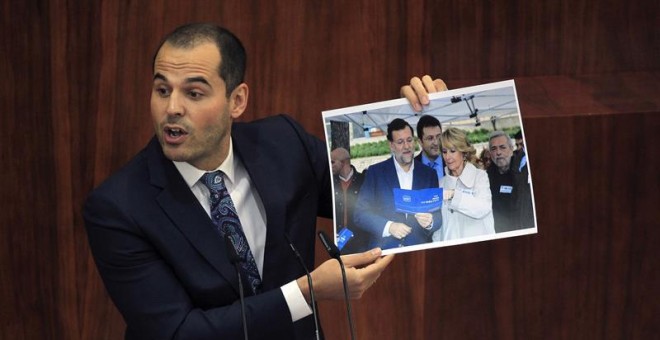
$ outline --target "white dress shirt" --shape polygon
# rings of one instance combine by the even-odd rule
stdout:
[[[259,273],[263,278],[263,268],[266,237],[266,225],[267,219],[264,206],[258,192],[253,186],[250,177],[240,160],[233,156],[233,143],[230,138],[229,152],[223,163],[214,171],[219,170],[223,172],[226,186],[236,209],[246,238],[258,268]],[[186,162],[173,162],[175,166],[187,184],[210,218],[210,193],[208,188],[199,181],[206,171],[198,169]],[[281,287],[294,322],[311,314],[312,312],[295,280]]]
[[[406,172],[399,164],[393,155],[392,160],[394,163],[395,167],[400,188],[407,190],[411,190],[412,188],[413,179],[414,161],[411,164],[410,169]],[[385,226],[382,233],[382,237],[387,237],[391,236],[389,231],[390,227],[393,222],[392,221],[388,221]]]
[[[401,189],[410,190],[412,189],[413,178],[414,166],[414,161],[412,162],[408,171],[404,170],[394,157],[392,157],[395,167],[399,183]]]

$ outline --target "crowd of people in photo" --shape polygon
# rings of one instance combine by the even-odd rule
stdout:
[[[490,132],[487,146],[478,151],[470,141],[466,132],[456,127],[443,128],[439,120],[430,115],[422,115],[416,125],[417,139],[414,135],[415,130],[404,120],[396,118],[388,124],[387,134],[391,155],[388,159],[370,166],[361,173],[351,163],[350,153],[344,148],[335,148],[331,153],[337,231],[348,228],[353,235],[341,251],[346,254],[356,253],[375,246],[384,249],[434,242],[448,241],[535,227],[529,172],[522,133],[518,132],[513,136],[498,130]],[[413,190],[442,187],[443,201],[440,211],[413,214],[397,212],[394,207],[393,188]],[[420,145],[421,152],[414,156],[416,142]]]

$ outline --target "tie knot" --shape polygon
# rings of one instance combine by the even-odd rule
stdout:
[[[219,191],[225,188],[225,185],[223,177],[223,172],[219,170],[210,173],[206,173],[202,176],[201,181],[209,190],[214,191]]]

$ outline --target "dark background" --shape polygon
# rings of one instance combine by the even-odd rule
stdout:
[[[533,174],[539,234],[399,255],[367,295],[352,304],[359,339],[648,339],[660,334],[660,274],[657,248],[660,243],[660,163],[656,143],[660,125],[660,53],[659,2],[617,0],[365,1],[178,1],[18,1],[2,0],[0,35],[0,158],[4,173],[0,178],[0,339],[122,339],[124,323],[107,296],[90,255],[80,212],[86,194],[137,152],[153,134],[148,107],[151,82],[151,58],[161,37],[178,25],[190,21],[212,21],[228,27],[243,40],[249,55],[247,81],[252,92],[244,121],[284,112],[292,114],[312,133],[324,137],[320,111],[395,98],[412,75],[430,74],[444,79],[453,88],[512,78],[516,81]],[[328,339],[347,339],[348,333],[343,302],[322,302],[322,320]],[[318,228],[331,231],[332,222],[320,219]],[[319,251],[318,262],[328,258]]]

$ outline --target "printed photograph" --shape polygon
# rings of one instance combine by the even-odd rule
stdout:
[[[525,136],[514,81],[509,80],[435,93],[430,96],[431,103],[420,112],[415,112],[404,98],[326,111],[322,113],[333,179],[334,203],[334,232],[335,242],[343,255],[357,253],[379,246],[385,255],[537,233],[530,157],[525,148]]]

